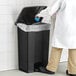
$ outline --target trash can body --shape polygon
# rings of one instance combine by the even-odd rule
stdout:
[[[19,69],[26,72],[34,72],[36,66],[37,64],[37,67],[41,65],[45,67],[46,66],[48,62],[48,58],[49,44],[49,36],[50,30],[45,30],[33,32],[25,32],[18,27],[18,43],[19,57]]]

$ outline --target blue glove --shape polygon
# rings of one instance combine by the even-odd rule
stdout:
[[[39,17],[35,17],[34,19],[36,22],[40,22],[40,18]]]

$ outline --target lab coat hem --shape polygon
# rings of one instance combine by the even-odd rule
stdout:
[[[68,49],[76,49],[76,47],[69,47],[59,46],[61,45],[57,46],[59,45],[53,45],[53,44],[50,46],[57,48]]]

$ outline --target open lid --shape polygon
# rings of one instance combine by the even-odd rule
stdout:
[[[31,7],[26,7],[22,9],[21,13],[20,13],[18,18],[15,24],[17,25],[17,23],[23,23],[27,25],[31,25],[31,24],[35,23],[34,17],[35,19],[36,14],[40,13],[40,11],[46,9],[48,7],[46,6],[33,6]]]

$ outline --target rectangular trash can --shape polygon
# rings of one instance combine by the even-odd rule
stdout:
[[[45,67],[46,66],[48,62],[48,58],[49,46],[49,40],[50,28],[50,24],[44,23],[36,23],[29,25],[26,24],[19,21],[15,24],[17,25],[18,33],[18,53],[19,57],[18,55],[19,59],[19,70],[29,73],[31,72],[35,72],[36,68],[36,67],[40,66],[44,66]]]

